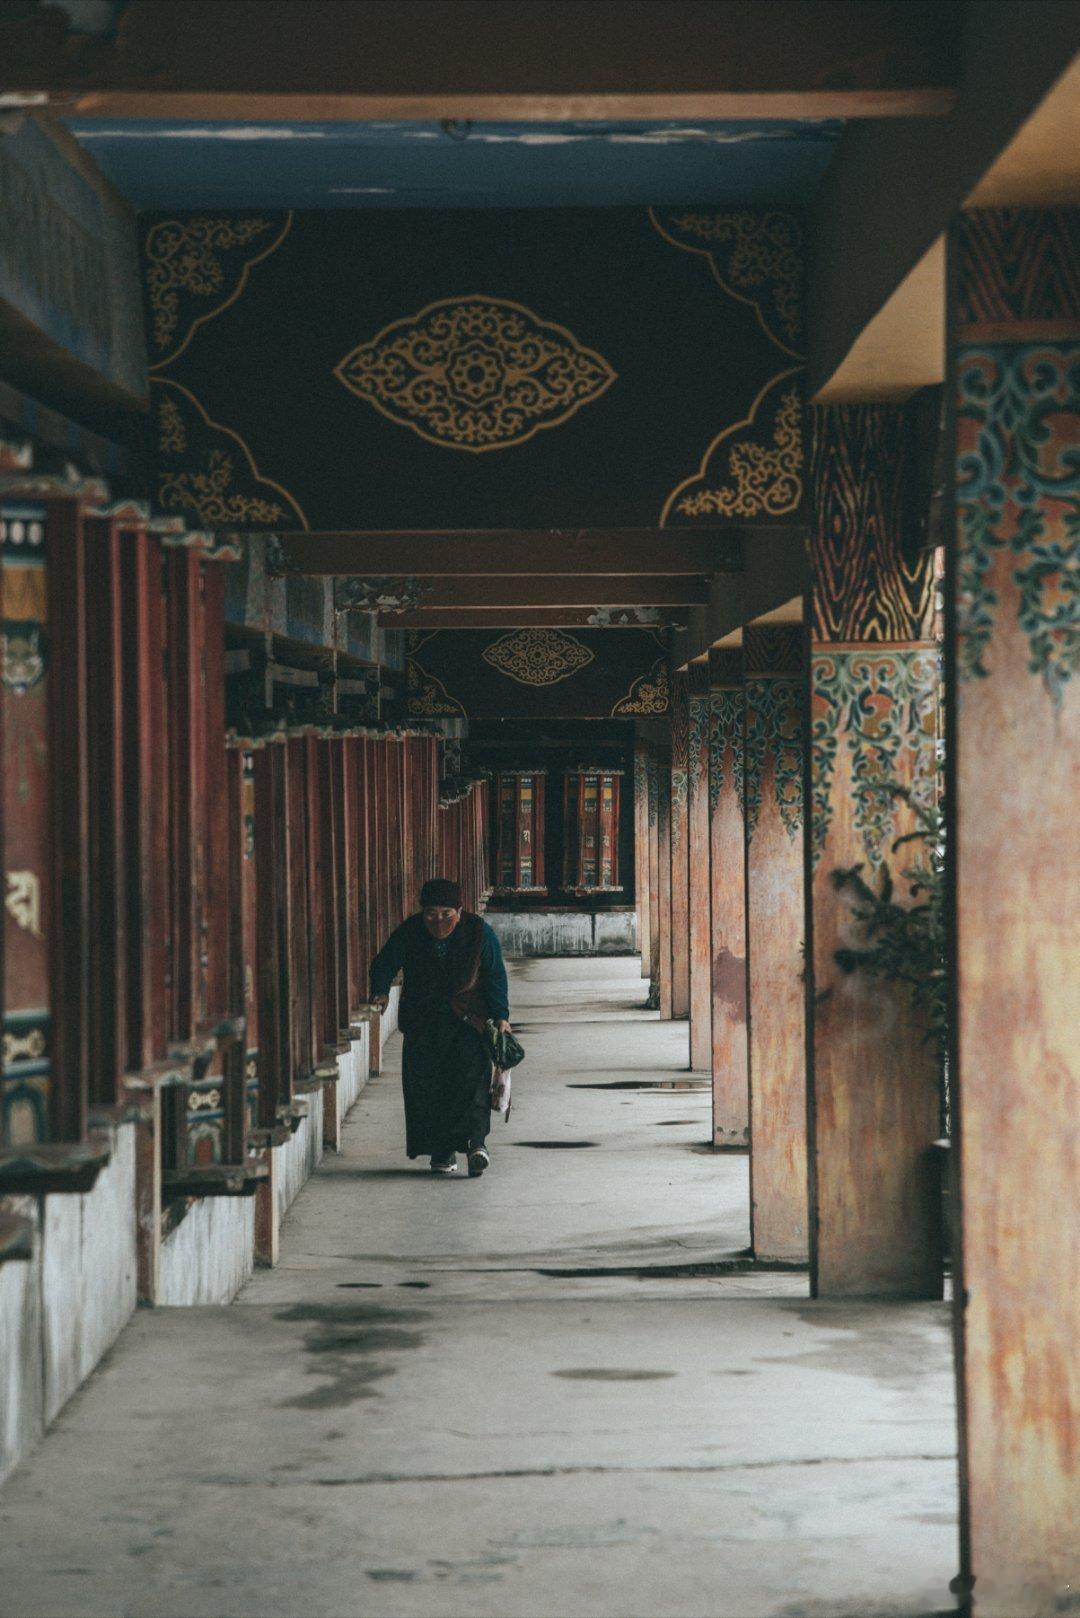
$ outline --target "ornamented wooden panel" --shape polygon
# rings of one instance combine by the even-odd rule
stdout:
[[[2,801],[4,869],[3,1032],[0,1144],[19,1146],[48,1138],[52,1055],[52,1030],[47,923],[51,907],[52,860],[49,833],[48,723],[49,677],[49,632],[46,587],[48,515],[45,505],[11,500],[0,506],[0,583],[3,629],[3,756]]]
[[[563,886],[568,891],[579,895],[621,891],[619,876],[619,836],[621,771],[577,769],[567,771],[564,782],[564,861]]]
[[[502,771],[495,777],[496,831],[494,879],[496,894],[545,893],[545,796],[546,774],[543,770]]]
[[[533,527],[780,520],[796,516],[802,494],[801,361],[802,239],[797,217],[780,210],[373,210],[149,216],[144,221],[143,268],[160,506],[206,526],[349,529],[362,509],[366,526],[390,528]]]

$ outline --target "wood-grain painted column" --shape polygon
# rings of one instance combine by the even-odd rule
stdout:
[[[688,665],[688,742],[687,755],[688,789],[690,1034],[690,1069],[709,1074],[712,1066],[711,875],[709,784],[709,726],[711,707],[709,662],[706,656]]]
[[[803,789],[804,747],[803,632],[799,624],[747,628],[744,633],[747,976],[750,1011],[749,1036],[752,1248],[758,1258],[804,1262],[808,1259],[808,1217],[803,942],[804,924]]]
[[[744,705],[742,655],[740,650],[714,648],[710,653],[709,785],[712,933],[712,1047],[713,1141],[717,1146],[745,1147],[749,1138],[749,1089],[747,1020],[744,793]]]
[[[956,692],[954,774],[958,978],[955,1110],[959,1151],[961,1282],[957,1287],[960,1363],[963,1534],[975,1618],[1027,1618],[1072,1607],[1080,1581],[1077,1523],[1080,1306],[1080,1100],[1076,955],[1080,846],[1075,823],[1080,794],[1080,506],[1080,210],[980,212],[962,216],[956,241],[957,341],[953,362],[956,414]]]
[[[675,673],[672,685],[672,734],[670,808],[670,849],[672,996],[672,1016],[677,1019],[688,1018],[690,1006],[689,953],[689,845],[688,822],[688,741],[689,719],[688,683],[686,673]]]
[[[892,791],[897,785],[933,794],[940,658],[933,640],[933,554],[917,550],[922,538],[910,500],[910,447],[903,410],[887,405],[821,407],[815,414],[813,462],[810,820],[811,881],[808,888],[810,1161],[811,1165],[811,1282],[814,1295],[941,1297],[940,1206],[930,1148],[939,1131],[939,1088],[935,1055],[906,986],[840,968],[836,952],[866,947],[866,935],[836,877],[855,866],[876,887],[887,862],[896,873],[911,861],[909,851],[892,854],[893,839],[912,828],[912,816]]]

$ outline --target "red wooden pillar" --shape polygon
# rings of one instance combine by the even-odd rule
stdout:
[[[689,846],[688,823],[688,744],[689,710],[687,674],[679,671],[672,678],[672,701],[671,803],[670,816],[671,873],[670,877],[671,899],[672,1016],[677,1019],[688,1018],[690,1009],[689,945]]]
[[[365,734],[356,740],[356,833],[354,845],[356,852],[356,875],[358,907],[359,955],[358,967],[359,1003],[366,1004],[369,1000],[369,971],[375,950],[374,935],[375,923],[372,866],[373,847],[372,810],[370,783],[371,768],[370,761],[371,741]]]
[[[952,373],[955,407],[956,560],[952,572],[957,631],[953,781],[957,974],[953,1107],[959,1163],[959,1276],[955,1283],[959,1354],[962,1540],[974,1618],[1026,1618],[1067,1609],[1077,1601],[1078,1373],[1077,1251],[1080,1072],[1077,1061],[1076,949],[1080,854],[1075,822],[1080,793],[1080,628],[1077,621],[1077,460],[1080,443],[1080,209],[979,211],[961,216],[954,246],[957,311]]]
[[[709,783],[712,924],[712,1000],[713,1141],[717,1146],[745,1146],[749,1137],[749,1083],[747,1019],[744,758],[744,702],[742,652],[714,647],[710,653],[710,682]]]
[[[709,730],[711,706],[709,661],[707,657],[691,662],[688,671],[688,791],[689,907],[690,1039],[690,1065],[693,1070],[708,1073],[712,1070],[711,838],[709,800]]]
[[[169,817],[172,939],[171,1040],[186,1044],[193,1040],[201,1015],[203,998],[201,920],[205,843],[201,834],[204,803],[204,772],[202,662],[203,641],[201,560],[196,553],[185,548],[168,548],[165,558],[168,650],[167,687],[170,722]]]
[[[672,974],[671,814],[672,796],[670,763],[666,759],[658,761],[657,774],[658,827],[657,831],[658,879],[658,955],[657,968],[659,988],[659,1007],[661,1020],[672,1020],[673,1014]]]
[[[747,955],[750,1015],[749,1034],[752,1247],[759,1258],[805,1262],[808,1258],[808,1224],[803,933],[804,929],[803,784],[804,754],[803,626],[748,626],[743,639],[746,708],[745,775]]]
[[[291,991],[292,968],[290,942],[291,881],[288,824],[290,801],[289,743],[271,743],[255,752],[253,766],[255,809],[255,871],[257,887],[257,948],[255,956],[255,990],[258,1001],[259,1068],[259,1126],[273,1130],[281,1113],[292,1107],[295,1039],[293,1028],[295,998]]]
[[[634,792],[635,904],[641,977],[651,978],[651,942],[649,864],[649,794],[647,744],[639,739],[634,748]]]
[[[207,562],[203,564],[203,737],[205,749],[203,817],[200,833],[205,843],[205,885],[199,926],[205,942],[205,1016],[215,1021],[240,1009],[229,1001],[230,933],[233,923],[230,905],[230,831],[225,728],[225,662],[224,573],[221,563]],[[231,829],[239,837],[238,823]]]
[[[286,745],[286,783],[287,795],[285,832],[289,850],[288,868],[289,884],[289,990],[293,1036],[291,1059],[292,1084],[309,1077],[316,1063],[314,1052],[314,979],[308,898],[310,885],[309,820],[311,809],[308,786],[307,738],[303,735],[289,736]]]
[[[240,908],[241,999],[246,1025],[245,1080],[246,1124],[249,1133],[259,1125],[259,1077],[261,1058],[259,1023],[259,998],[256,986],[256,978],[259,944],[258,926],[259,904],[256,867],[256,814],[254,753],[246,751],[240,753]]]
[[[128,1034],[126,1004],[128,954],[125,864],[123,703],[122,619],[122,534],[111,518],[85,518],[82,526],[86,557],[87,709],[90,728],[88,753],[89,1007],[89,1093],[91,1104],[111,1106],[119,1099],[121,1076],[128,1063]]]
[[[649,941],[650,981],[649,1004],[659,1008],[661,965],[660,927],[659,798],[659,765],[656,748],[649,743],[647,758],[648,861],[647,878],[649,897]]]
[[[341,1027],[341,1015],[338,1002],[339,982],[335,808],[332,751],[339,743],[325,738],[308,738],[308,779],[310,799],[309,836],[312,847],[309,913],[311,917],[314,1015],[313,1066],[335,1055]]]
[[[901,408],[851,404],[816,411],[813,460],[810,824],[812,878],[808,894],[811,1216],[811,1284],[815,1296],[885,1295],[934,1298],[941,1295],[940,1207],[930,1147],[940,1129],[937,1061],[907,987],[843,969],[836,954],[866,941],[848,898],[835,884],[838,873],[859,865],[866,880],[877,885],[887,863],[896,873],[909,862],[909,851],[891,854],[893,839],[912,828],[912,816],[893,795],[894,784],[933,794],[940,662],[933,640],[933,562],[908,503],[910,445]]]
[[[127,995],[129,1064],[136,1071],[147,1069],[166,1052],[168,1037],[167,956],[169,940],[168,771],[169,750],[163,651],[165,644],[164,573],[160,540],[141,529],[125,534],[121,575],[121,616],[125,626],[122,688],[124,749],[125,835],[127,847]]]
[[[343,737],[335,754],[335,792],[339,810],[338,878],[339,890],[339,920],[342,930],[340,951],[342,960],[341,1001],[344,1030],[351,1022],[360,1005],[368,1000],[367,987],[362,978],[362,899],[359,874],[360,800],[358,789],[358,749],[361,744],[355,735]]]

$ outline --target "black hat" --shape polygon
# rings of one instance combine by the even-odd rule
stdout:
[[[460,884],[449,879],[437,878],[428,881],[423,885],[420,896],[421,908],[436,907],[445,907],[459,909],[463,908],[463,897]]]

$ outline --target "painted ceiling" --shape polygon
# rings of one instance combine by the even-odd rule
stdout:
[[[73,118],[68,125],[115,186],[140,210],[179,208],[332,208],[547,207],[755,203],[759,205],[806,205],[813,196],[829,162],[842,126],[841,122],[648,122],[535,124],[450,122],[238,123],[99,119]]]

